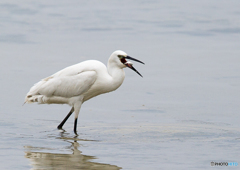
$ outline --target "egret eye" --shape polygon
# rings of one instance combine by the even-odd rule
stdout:
[[[122,55],[118,55],[119,59],[121,59],[125,57]]]

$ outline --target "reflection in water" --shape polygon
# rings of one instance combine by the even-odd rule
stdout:
[[[92,156],[83,155],[81,151],[79,149],[78,151],[79,144],[76,140],[73,142],[71,142],[71,146],[70,146],[73,151],[73,154],[60,154],[56,153],[36,152],[32,152],[31,150],[44,150],[47,148],[42,148],[36,147],[26,146],[27,149],[25,157],[31,160],[31,166],[32,164],[34,170],[43,169],[69,170],[77,169],[92,170],[118,170],[123,168],[113,165],[99,163],[93,162],[89,162],[93,159],[96,159],[96,157]]]

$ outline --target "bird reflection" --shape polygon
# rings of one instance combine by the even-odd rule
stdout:
[[[43,148],[27,146],[25,147],[29,150],[25,152],[25,157],[29,159],[33,168],[32,167],[33,170],[44,169],[48,169],[67,170],[65,169],[72,170],[78,169],[91,170],[116,170],[123,169],[119,167],[114,165],[100,163],[92,162],[90,161],[97,158],[93,156],[91,156],[83,155],[81,151],[79,149],[78,151],[79,143],[75,140],[74,142],[70,142],[71,144],[70,148],[74,152],[71,154],[62,154],[56,153],[36,152],[32,152],[31,150],[44,150],[47,148]]]

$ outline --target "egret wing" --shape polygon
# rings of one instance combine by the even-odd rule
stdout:
[[[87,91],[94,83],[97,77],[97,75],[95,71],[85,71],[78,74],[70,76],[61,76],[51,77],[47,78],[45,83],[41,85],[38,90],[38,94],[48,96],[59,96],[69,98],[71,97],[80,95]]]
[[[76,75],[80,73],[85,71],[89,71],[93,70],[93,66],[98,65],[100,62],[93,60],[88,60],[83,62],[82,62],[65,68],[57,72],[51,76],[49,77],[54,77],[71,76]]]
[[[27,94],[25,100],[25,102],[27,102],[29,98],[30,98],[35,95],[43,95],[50,96],[54,95],[65,96],[67,97],[81,94],[89,89],[93,83],[96,79],[96,72],[92,70],[94,70],[100,66],[105,67],[105,65],[98,61],[94,60],[88,60],[65,68],[48,77],[43,79],[34,85]]]

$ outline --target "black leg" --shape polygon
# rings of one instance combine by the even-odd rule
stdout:
[[[79,118],[75,118],[74,125],[74,132],[77,136],[78,135],[77,132],[77,119]]]
[[[63,126],[68,119],[74,111],[74,110],[73,106],[72,108],[68,114],[64,119],[58,126],[57,128],[60,129],[62,129]]]

